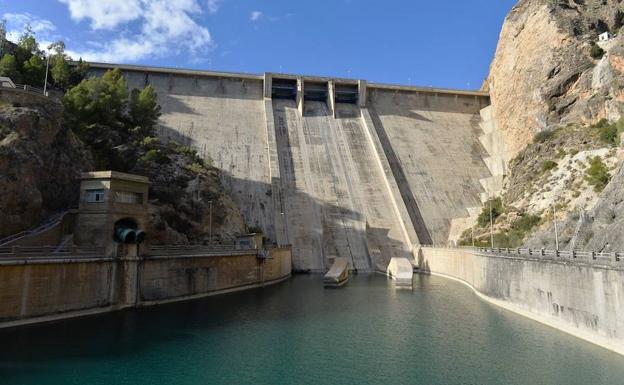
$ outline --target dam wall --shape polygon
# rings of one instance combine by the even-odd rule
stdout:
[[[152,85],[157,92],[162,111],[158,130],[162,140],[174,140],[197,149],[200,155],[222,170],[223,183],[240,208],[248,224],[261,227],[269,241],[281,245],[292,245],[294,269],[300,271],[326,271],[335,258],[347,258],[350,269],[364,271],[385,271],[391,258],[413,258],[414,246],[421,244],[446,244],[450,239],[452,223],[458,218],[467,220],[479,206],[485,190],[479,180],[492,177],[485,160],[489,155],[479,139],[482,134],[480,111],[489,104],[488,94],[476,91],[462,91],[374,84],[359,80],[268,73],[257,75],[92,63],[90,71],[96,76],[111,68],[121,68],[131,88]]]
[[[624,262],[589,260],[585,261],[560,258],[547,259],[538,257],[484,254],[471,249],[424,248],[419,249],[417,261],[421,272],[438,274],[459,280],[473,288],[478,295],[492,303],[566,332],[624,355]]]
[[[447,244],[453,218],[469,217],[468,208],[481,207],[481,194],[485,191],[479,180],[491,175],[484,160],[488,155],[477,139],[481,135],[480,120],[480,111],[490,103],[487,98],[472,94],[413,91],[408,89],[392,89],[374,88],[368,90],[367,105],[377,132],[382,142],[416,231],[422,244]]]
[[[73,258],[65,257],[3,257],[0,261],[0,328],[16,326],[113,311],[130,307],[136,307],[185,300],[268,285],[282,281],[290,276],[292,268],[290,248],[269,249],[268,258],[258,258],[258,251],[252,250],[210,255],[193,253],[134,258],[78,257]]]
[[[273,206],[268,147],[266,128],[262,77],[223,74],[216,76],[206,76],[200,72],[144,70],[140,67],[126,66],[124,72],[129,88],[142,88],[150,84],[157,93],[162,115],[158,122],[157,131],[162,140],[174,140],[183,145],[196,149],[199,155],[221,170],[222,183],[241,209],[244,218],[249,225],[259,226],[271,242],[276,240]],[[111,66],[100,67],[92,64],[90,72],[95,75],[100,75]]]

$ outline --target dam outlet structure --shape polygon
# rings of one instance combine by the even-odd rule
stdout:
[[[258,75],[97,63],[90,63],[90,74],[98,76],[111,69],[120,68],[131,89],[151,85],[157,93],[162,110],[157,129],[162,140],[173,140],[195,149],[222,171],[222,182],[239,206],[248,224],[261,228],[270,243],[292,246],[293,270],[298,271],[324,272],[340,257],[347,261],[349,270],[386,272],[392,258],[406,258],[413,263],[418,245],[452,244],[463,230],[461,226],[476,215],[484,200],[500,187],[496,154],[490,154],[493,133],[489,96],[484,92],[412,87],[371,83],[362,80],[270,73]]]

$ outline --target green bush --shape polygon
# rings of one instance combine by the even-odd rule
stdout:
[[[556,154],[556,156],[554,156],[558,159],[561,159],[565,157],[566,155],[566,151],[564,149],[560,149]]]
[[[603,142],[610,145],[619,145],[620,140],[619,137],[620,130],[618,128],[618,123],[611,123],[606,119],[602,119],[592,127],[598,130],[600,139]]]
[[[601,59],[603,56],[605,52],[601,47],[594,43],[591,48],[590,53],[591,57],[595,59]]]
[[[165,153],[159,149],[151,149],[146,152],[141,158],[142,161],[147,162],[155,162],[161,164],[168,163],[169,159]]]
[[[543,161],[541,165],[541,172],[544,173],[549,171],[557,167],[558,164],[555,162],[551,160],[545,160],[547,161]]]
[[[595,156],[594,158],[590,159],[588,163],[589,165],[585,173],[585,178],[590,185],[594,187],[594,191],[599,192],[603,190],[611,179],[611,176],[608,170],[606,165],[599,156]]]
[[[144,148],[149,149],[154,149],[158,147],[161,143],[159,138],[155,137],[148,136],[148,137],[143,138],[141,144]]]
[[[201,173],[204,169],[203,165],[199,163],[195,162],[188,166],[188,168],[189,170],[196,174],[197,174]]]
[[[477,222],[480,227],[484,227],[490,224],[490,203],[491,205],[491,212],[492,220],[495,222],[498,217],[502,214],[503,207],[502,206],[502,202],[501,198],[494,198],[486,201],[482,210],[477,219]]]
[[[543,143],[555,137],[555,136],[559,130],[560,129],[556,129],[552,130],[546,130],[538,132],[534,137],[534,143]]]
[[[537,215],[528,214],[524,214],[512,224],[512,228],[521,232],[526,233],[530,231],[534,227],[538,225],[541,221],[541,217]]]

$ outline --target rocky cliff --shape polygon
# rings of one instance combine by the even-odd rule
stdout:
[[[49,101],[43,102],[36,96],[29,98],[3,91],[0,101],[0,237],[11,234],[34,227],[45,217],[56,211],[62,211],[72,206],[78,200],[78,184],[81,171],[91,167],[91,159],[84,145],[72,132],[61,125],[62,107],[60,103]]]
[[[621,205],[622,162],[624,158],[621,135],[624,130],[624,58],[624,3],[620,0],[520,0],[507,16],[484,89],[490,91],[493,118],[498,132],[505,142],[508,162],[500,198],[493,202],[494,244],[498,247],[525,246],[555,248],[555,217],[558,222],[559,248],[568,247],[597,250],[624,250],[624,239],[618,232],[624,222]],[[490,245],[489,201],[487,202],[474,228],[464,232],[461,243],[470,244],[474,235],[478,245]]]
[[[87,146],[64,123],[62,104],[57,101],[17,91],[0,88],[0,238],[36,227],[49,216],[78,206],[78,195],[81,172],[94,170],[93,152],[98,150]],[[173,143],[166,144],[158,142],[154,137],[152,144],[138,148],[126,146],[118,151],[124,159],[138,159],[130,169],[124,171],[150,177],[150,224],[147,230],[152,244],[208,243],[211,233],[213,244],[233,242],[235,236],[247,230],[240,210],[223,188],[220,181],[220,171],[200,159],[194,151]],[[158,152],[159,156],[150,158],[148,149]]]
[[[619,33],[624,21],[624,3],[619,0],[521,0],[510,12],[504,23],[494,59],[484,88],[490,91],[495,122],[504,139],[510,160],[532,141],[535,133],[569,123],[593,124],[603,118],[614,120],[620,117],[624,109],[624,34]],[[619,35],[607,42],[598,42],[598,35],[604,32]]]

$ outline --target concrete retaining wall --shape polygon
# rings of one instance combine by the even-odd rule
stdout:
[[[624,269],[616,268],[588,262],[554,261],[539,260],[526,257],[494,256],[479,255],[475,252],[458,249],[421,248],[418,255],[418,263],[422,271],[447,276],[461,281],[469,285],[481,296],[490,302],[624,355]]]
[[[258,259],[255,253],[229,256],[197,256],[149,257],[138,259],[89,258],[59,259],[20,259],[0,261],[0,328],[106,312],[129,307],[150,305],[158,303],[184,300],[261,286],[278,282],[289,277],[291,272],[291,257],[289,248],[271,250],[268,259]]]

